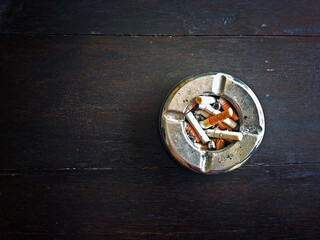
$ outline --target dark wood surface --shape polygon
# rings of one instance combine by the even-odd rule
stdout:
[[[273,37],[163,37],[157,38],[149,37],[69,36],[32,37],[28,36],[3,36],[0,40],[0,51],[2,52],[1,73],[5,80],[2,87],[0,106],[3,114],[2,118],[1,155],[6,156],[2,161],[2,168],[7,169],[31,169],[88,168],[93,167],[116,168],[171,167],[178,166],[170,158],[159,137],[158,118],[161,105],[166,95],[177,82],[191,74],[216,70],[229,73],[242,79],[254,90],[261,102],[266,116],[266,134],[260,150],[252,158],[250,163],[255,165],[268,164],[319,163],[320,149],[318,145],[320,112],[315,111],[319,97],[320,81],[319,77],[320,65],[319,55],[320,43],[317,37],[299,38]],[[302,131],[302,117],[309,120],[304,122]]]
[[[181,168],[129,169],[116,169],[108,171],[41,171],[0,174],[2,194],[0,201],[5,217],[1,227],[5,232],[4,237],[30,236],[46,239],[53,236],[67,239],[73,234],[87,238],[93,235],[97,238],[144,239],[210,239],[215,238],[254,239],[283,238],[317,239],[319,235],[319,212],[320,190],[318,186],[320,181],[319,166],[305,164],[293,167],[281,166],[256,167],[252,166],[245,166],[231,173],[212,177],[204,177]],[[10,196],[10,202],[5,200]]]
[[[0,89],[0,239],[7,239],[210,239],[268,239],[272,238],[293,239],[316,239],[320,237],[320,146],[320,104],[320,12],[319,1],[301,1],[294,3],[287,1],[137,1],[51,1],[1,1],[0,14],[0,75],[2,79]],[[174,161],[163,146],[158,129],[158,117],[161,105],[166,95],[177,82],[190,75],[215,71],[226,72],[239,78],[250,86],[261,102],[266,117],[266,135],[258,151],[243,167],[231,173],[214,176],[202,176],[183,168]]]
[[[128,0],[123,1],[79,0],[72,0],[66,1],[62,0],[52,1],[24,0],[4,0],[0,12],[0,22],[2,26],[0,32],[12,34],[22,33],[45,34],[124,34],[161,35],[165,34],[174,35],[292,35],[320,35],[320,4],[318,0],[308,1],[273,0],[269,1],[261,0],[255,1],[251,0],[241,1],[233,0],[229,1],[221,0],[216,1],[200,0],[195,1],[187,0],[170,1]]]

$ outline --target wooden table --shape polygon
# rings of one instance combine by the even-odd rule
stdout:
[[[314,1],[127,1],[68,1],[4,0],[0,7],[0,72],[1,79],[0,96],[1,122],[0,141],[0,239],[255,239],[315,239],[320,237],[320,112],[320,1]],[[158,117],[161,105],[166,95],[177,82],[190,75],[214,71],[225,72],[242,79],[255,92],[263,107],[266,120],[265,137],[258,151],[245,165],[231,173],[212,176],[199,175],[180,166],[167,152],[161,141],[158,128]]]

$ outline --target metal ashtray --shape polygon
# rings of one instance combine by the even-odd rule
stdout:
[[[223,73],[207,73],[186,78],[175,86],[166,98],[161,109],[160,116],[160,132],[163,141],[168,150],[176,160],[184,166],[194,171],[205,174],[212,174],[231,171],[241,166],[254,153],[261,143],[265,130],[265,123],[263,111],[260,103],[258,99],[251,89],[244,83],[238,79],[230,75]],[[186,117],[190,109],[190,105],[199,95],[206,96],[212,96],[217,98],[226,99],[230,104],[238,116],[237,124],[238,122],[237,131],[242,134],[241,141],[234,141],[224,148],[220,150],[213,151],[199,148],[191,141],[186,131]]]

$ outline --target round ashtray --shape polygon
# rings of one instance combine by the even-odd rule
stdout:
[[[166,98],[161,109],[160,116],[160,132],[163,141],[168,150],[175,159],[184,166],[196,172],[207,174],[213,174],[230,171],[239,167],[254,153],[261,143],[265,130],[265,123],[263,111],[260,102],[252,90],[244,83],[238,79],[228,74],[222,73],[209,73],[205,74],[188,77],[176,85],[171,91]]]

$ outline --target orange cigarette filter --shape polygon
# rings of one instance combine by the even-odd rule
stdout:
[[[199,141],[200,143],[200,138],[199,137],[194,130],[191,125],[187,123],[187,127],[186,130],[191,134],[189,135],[195,136],[197,144]]]
[[[202,122],[205,127],[207,128],[216,124],[219,122],[231,117],[233,113],[233,111],[230,107],[229,109],[222,112],[216,115],[211,116]]]
[[[218,122],[217,124],[219,128],[223,130],[227,129],[228,131],[232,131],[232,128],[231,128],[222,122]]]
[[[235,121],[237,121],[239,118],[234,110],[226,100],[222,98],[221,98],[217,101],[220,102],[221,106],[223,109],[224,110],[228,110],[226,109],[232,108],[233,112],[232,116],[230,117]]]
[[[201,144],[201,149],[206,150],[208,150],[208,146],[206,145]]]
[[[225,141],[223,139],[219,138],[218,138],[216,142],[216,150],[220,150],[224,148],[225,146]]]
[[[188,108],[188,110],[187,108],[188,112],[192,110],[195,106],[197,103],[195,100]]]

